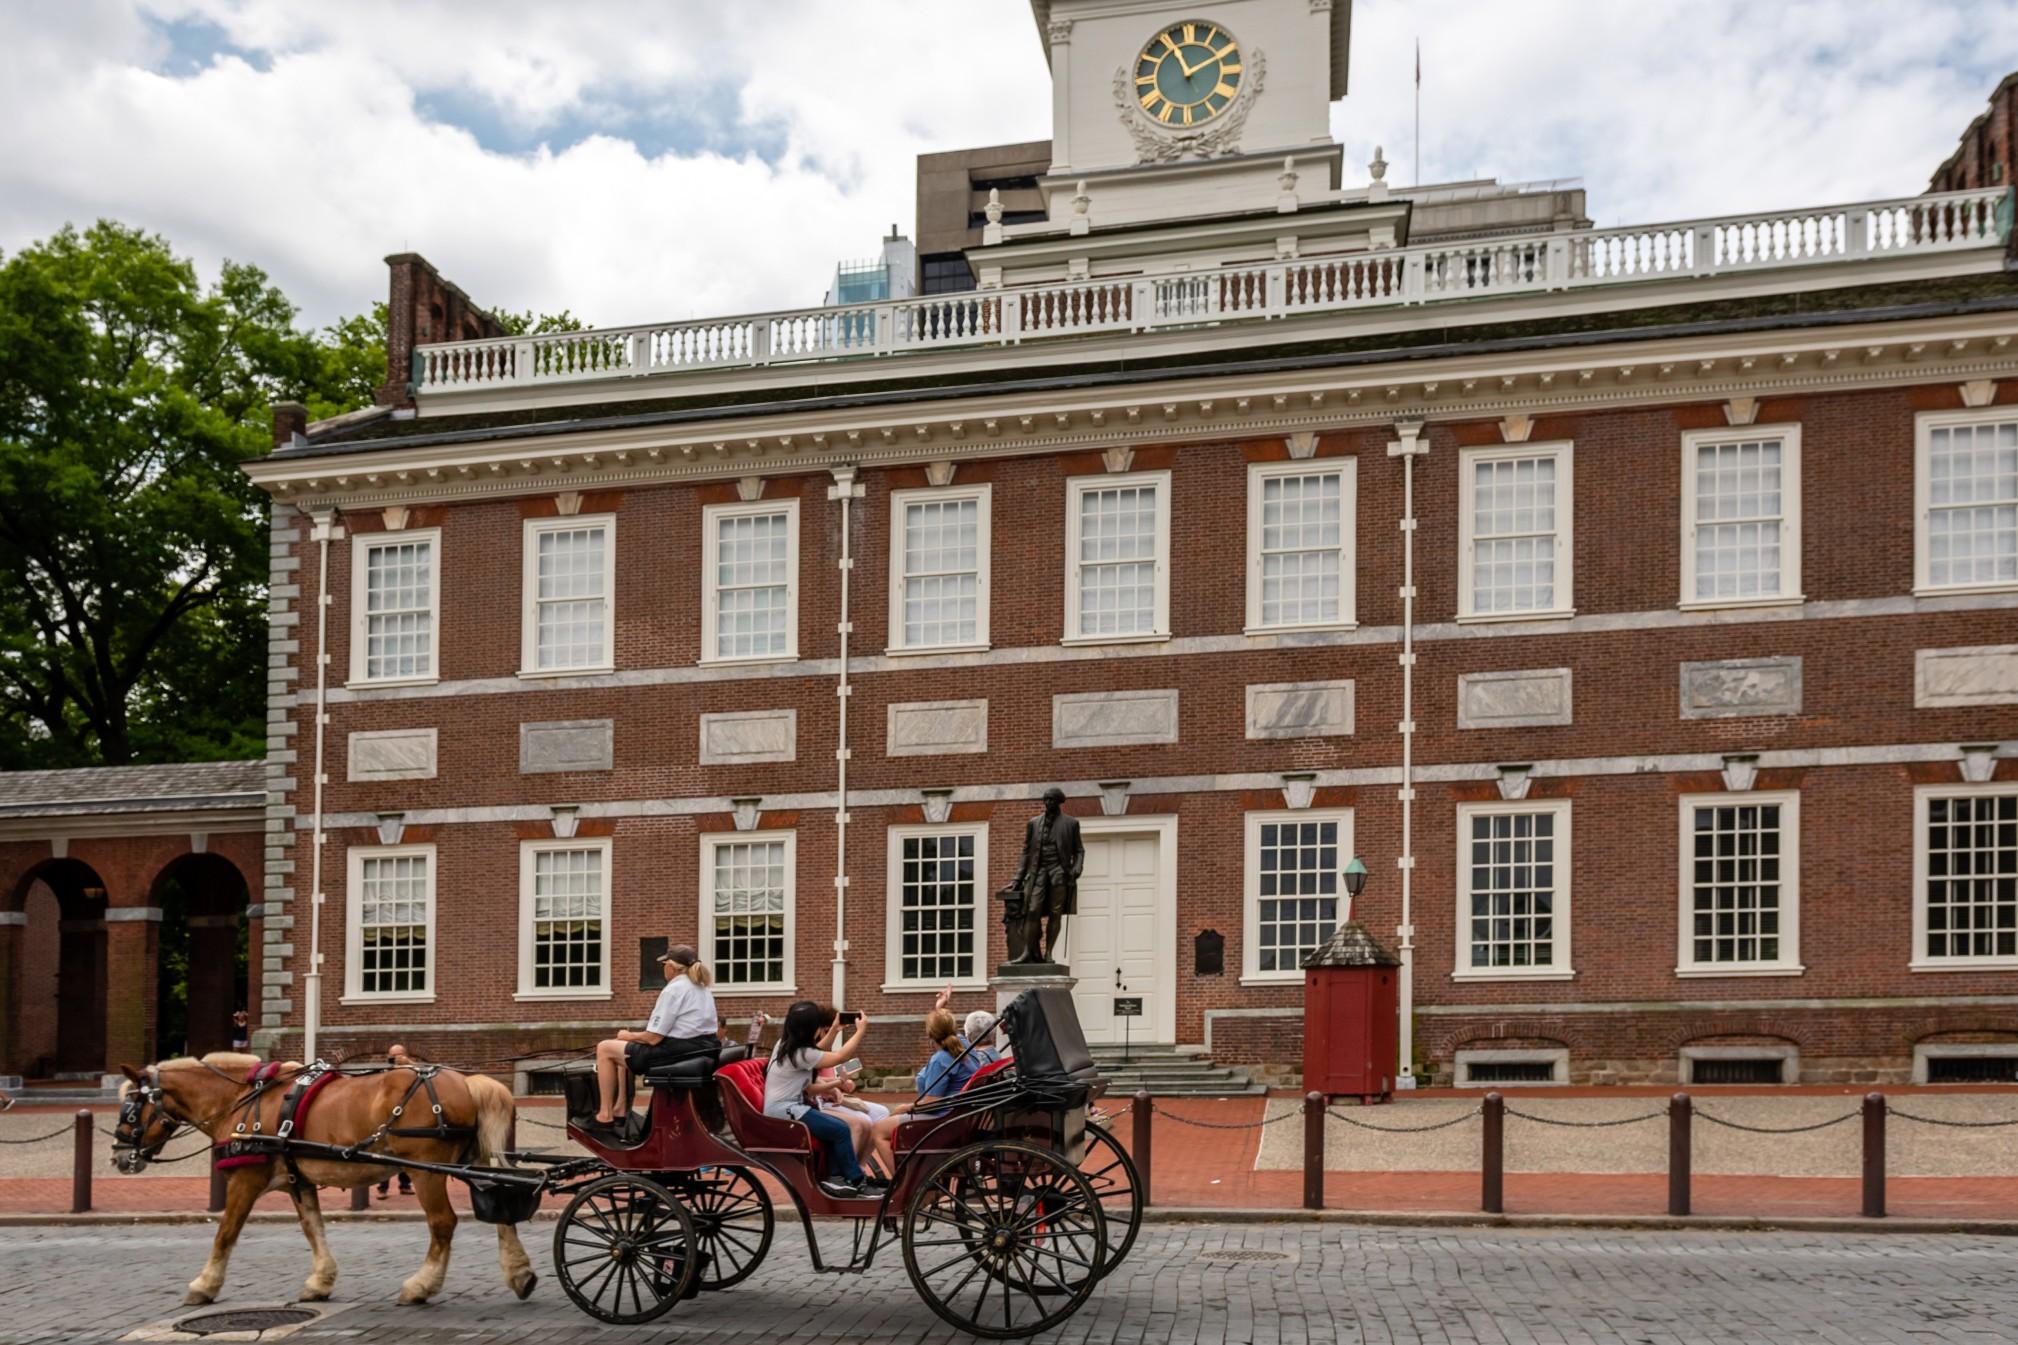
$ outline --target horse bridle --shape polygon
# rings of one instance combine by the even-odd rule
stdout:
[[[122,1171],[135,1172],[157,1156],[174,1139],[192,1130],[201,1130],[218,1117],[259,1097],[264,1090],[264,1084],[254,1084],[247,1098],[234,1098],[210,1117],[198,1122],[178,1115],[167,1107],[160,1079],[160,1065],[147,1066],[145,1081],[131,1081],[121,1100],[114,1136],[113,1150],[115,1163]],[[171,1123],[161,1138],[151,1144],[144,1142],[143,1110],[150,1105]],[[231,1075],[206,1061],[198,1060],[211,1072],[236,1083]],[[130,1165],[121,1159],[122,1152],[133,1157]]]

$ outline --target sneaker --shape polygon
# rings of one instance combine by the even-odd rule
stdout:
[[[889,1189],[890,1183],[887,1178],[879,1174],[865,1174],[860,1183],[865,1192],[879,1194]]]
[[[860,1199],[864,1194],[863,1185],[840,1178],[828,1178],[820,1181],[819,1185],[822,1191],[831,1197],[838,1199]]]

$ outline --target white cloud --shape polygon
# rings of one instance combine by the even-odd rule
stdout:
[[[484,303],[578,313],[602,325],[816,302],[836,258],[867,254],[892,220],[910,226],[916,153],[1045,136],[1050,104],[1041,48],[1022,0],[744,0],[740,3],[289,3],[260,0],[95,0],[88,4],[0,8],[0,247],[12,250],[69,222],[109,215],[162,232],[209,271],[222,256],[261,263],[317,323],[383,295],[383,254],[417,249]],[[1917,191],[1995,84],[1997,54],[2018,51],[2018,3],[1918,5],[1909,24],[1882,4],[1618,4],[1605,0],[1456,0],[1433,7],[1358,0],[1351,97],[1333,110],[1352,180],[1380,141],[1400,183],[1410,178],[1411,41],[1424,38],[1424,176],[1585,177],[1597,219],[1618,222]],[[165,26],[198,23],[229,49],[198,70],[170,66]],[[556,148],[504,153],[484,145],[502,140]]]

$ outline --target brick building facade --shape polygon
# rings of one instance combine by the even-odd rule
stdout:
[[[989,221],[968,257],[978,290],[875,306],[413,347],[375,413],[307,427],[282,410],[273,455],[251,469],[276,500],[270,837],[263,981],[270,1045],[371,1051],[393,1035],[438,1058],[481,1063],[579,1043],[647,1010],[653,940],[698,943],[731,1020],[815,996],[889,1018],[871,1053],[891,1065],[920,1054],[912,1024],[944,982],[981,1004],[1004,945],[991,893],[1010,879],[1037,795],[1060,784],[1090,847],[1068,950],[1089,1035],[1110,1037],[1116,990],[1146,1001],[1135,1034],[1269,1067],[1300,1058],[1300,957],[1348,913],[1338,876],[1356,853],[1374,876],[1350,913],[1408,958],[1404,1070],[1435,1082],[1469,1078],[1486,1051],[1562,1080],[1673,1080],[1734,1056],[1801,1080],[1903,1079],[1939,1057],[2018,1052],[2018,296],[2004,264],[2009,188],[1632,230],[1590,230],[1579,193],[1542,232],[1521,188],[1390,190],[1382,173],[1346,187],[1324,113],[1342,83],[1345,4],[1226,0],[1194,36],[1232,94],[1187,134],[1085,93],[1151,61],[1158,16],[1053,1],[1039,16],[1061,102],[1041,220]],[[1415,242],[1413,216],[1463,201],[1469,237]],[[1232,34],[1270,61],[1268,86],[1238,81]]]

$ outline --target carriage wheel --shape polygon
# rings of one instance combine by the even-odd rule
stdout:
[[[944,1157],[923,1176],[908,1205],[902,1236],[906,1269],[916,1290],[941,1318],[972,1334],[1001,1340],[1029,1336],[1066,1320],[1085,1302],[1104,1270],[1106,1222],[1094,1185],[1055,1151],[1025,1142],[984,1141]]]
[[[1106,1255],[1102,1275],[1109,1273],[1132,1251],[1142,1220],[1145,1198],[1138,1172],[1130,1157],[1106,1128],[1090,1122],[1087,1126],[1087,1151],[1079,1170],[1090,1182],[1102,1204],[1106,1220]]]
[[[564,1290],[578,1308],[605,1322],[629,1325],[654,1320],[693,1292],[697,1277],[699,1241],[694,1222],[671,1191],[649,1179],[620,1172],[597,1180],[578,1193],[563,1212],[555,1231],[554,1264]]]
[[[756,1270],[770,1248],[775,1222],[772,1200],[765,1189],[745,1168],[715,1167],[695,1172],[681,1184],[680,1194],[693,1219],[703,1254],[699,1288],[710,1291],[726,1289],[743,1281]]]

